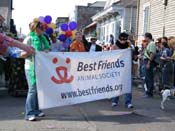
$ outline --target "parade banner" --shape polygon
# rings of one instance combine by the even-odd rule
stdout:
[[[43,109],[61,106],[70,105],[87,102],[110,98],[131,92],[131,49],[125,49],[123,50],[110,51],[102,52],[65,52],[66,53],[58,52],[49,52],[51,53],[40,52],[36,53],[35,62],[35,67],[37,86],[38,95],[39,103],[39,108]]]

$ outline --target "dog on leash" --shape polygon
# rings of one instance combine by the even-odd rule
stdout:
[[[165,101],[169,99],[169,97],[174,96],[175,96],[175,88],[171,89],[166,89],[161,91],[162,95],[161,108],[163,111],[165,108],[164,104],[165,102]]]

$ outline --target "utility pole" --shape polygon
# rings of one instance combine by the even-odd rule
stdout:
[[[137,10],[136,23],[136,31],[135,35],[137,40],[138,40],[139,28],[138,29],[139,25],[139,21],[140,7],[140,0],[137,0]]]
[[[166,9],[168,4],[168,0],[163,0],[164,9],[163,18],[163,38],[165,35],[165,21],[166,17],[165,19],[166,15]]]

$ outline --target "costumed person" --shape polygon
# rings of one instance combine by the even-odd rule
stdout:
[[[31,121],[35,121],[36,119],[36,117],[41,117],[45,115],[44,113],[39,110],[38,103],[37,93],[36,84],[35,67],[35,59],[34,55],[31,55],[24,51],[22,56],[26,58],[25,65],[25,71],[27,79],[29,90],[28,88],[28,92],[26,102],[26,106],[25,119]],[[33,46],[36,52],[39,51],[43,51],[48,52],[50,49],[49,44],[46,38],[43,34],[44,32],[44,28],[41,22],[37,21],[34,21],[29,24],[30,29],[30,33],[28,37],[24,40],[24,43],[28,45]]]
[[[75,37],[75,39],[70,46],[70,52],[86,52],[86,49],[82,40],[82,33],[80,32],[76,32]]]
[[[131,43],[128,39],[128,36],[130,36],[126,33],[121,33],[119,36],[119,38],[116,42],[111,48],[112,50],[123,49],[131,48]],[[133,108],[132,101],[132,92],[130,93],[125,94],[125,106],[128,108]],[[118,105],[119,97],[113,97],[112,100],[112,107],[116,106]]]

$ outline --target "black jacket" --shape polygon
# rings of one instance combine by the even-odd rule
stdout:
[[[88,42],[85,37],[84,34],[82,38],[85,49],[87,52],[89,51],[92,44],[93,43]],[[102,51],[102,47],[98,45],[96,45],[96,47],[95,51]]]
[[[102,51],[102,47],[96,44],[95,52],[96,51]],[[88,43],[88,47],[87,45],[88,49],[89,52],[92,44],[93,43]]]

